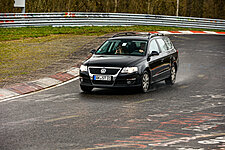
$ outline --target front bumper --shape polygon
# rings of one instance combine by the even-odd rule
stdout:
[[[90,77],[88,73],[89,72],[80,72],[80,85],[83,86],[97,87],[104,88],[113,88],[130,87],[136,87],[141,86],[141,75],[137,74],[139,73],[125,74],[120,74],[120,73],[116,76],[113,77],[111,81],[103,81],[99,80],[97,81],[92,78],[94,77]]]

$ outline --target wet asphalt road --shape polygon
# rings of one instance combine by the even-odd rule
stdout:
[[[106,149],[162,149],[193,150],[216,149],[225,149],[225,46],[225,36],[205,35],[171,35],[170,37],[179,51],[180,64],[177,77],[177,81],[175,85],[171,87],[166,85],[162,82],[155,84],[153,88],[148,93],[143,94],[130,90],[95,89],[91,94],[85,94],[80,91],[78,80],[61,86],[27,96],[0,103],[0,150],[49,150]]]

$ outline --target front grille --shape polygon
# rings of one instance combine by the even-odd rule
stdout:
[[[102,68],[89,68],[91,74],[99,74],[110,75],[114,75],[118,73],[119,69],[109,68],[103,68],[107,70],[106,71],[105,73],[101,73],[101,69],[104,69]]]

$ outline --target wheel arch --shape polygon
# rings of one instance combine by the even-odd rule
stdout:
[[[145,68],[142,73],[142,74],[146,71],[147,71],[149,75],[150,83],[151,85],[152,79],[152,71],[148,68],[150,67],[145,67]]]

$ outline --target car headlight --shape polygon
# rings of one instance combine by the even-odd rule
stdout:
[[[138,67],[124,67],[121,72],[122,73],[129,73],[127,74],[131,73],[136,72],[138,71]]]
[[[83,65],[80,66],[80,71],[83,72],[87,72],[87,66]]]

